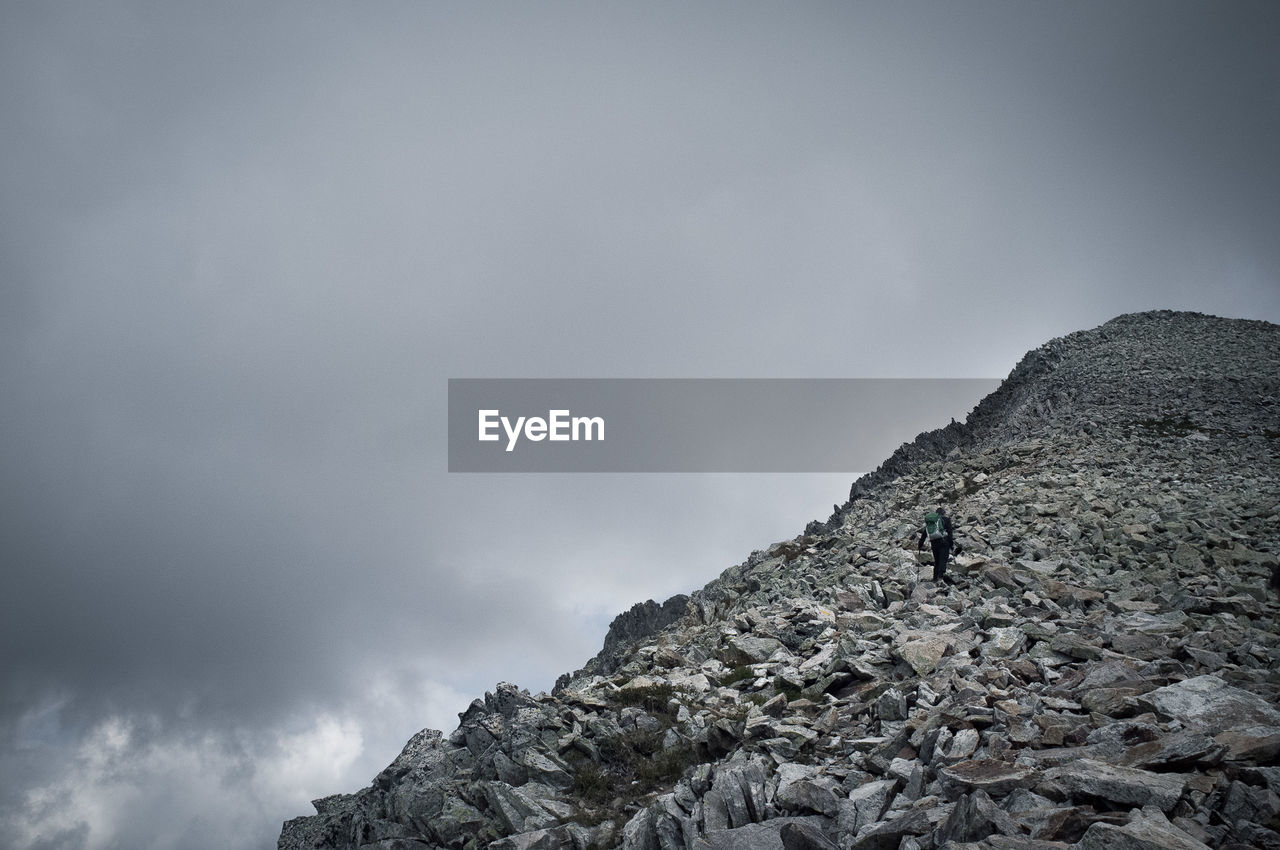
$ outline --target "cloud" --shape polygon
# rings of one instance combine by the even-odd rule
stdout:
[[[266,831],[269,822],[263,801],[280,801],[282,785],[335,778],[357,753],[361,743],[358,729],[327,717],[317,718],[312,729],[274,742],[266,748],[275,775],[259,776],[246,769],[251,753],[242,743],[207,734],[173,737],[165,734],[152,719],[110,715],[94,726],[63,763],[63,770],[56,778],[26,791],[19,810],[6,812],[6,830],[18,845],[92,849],[116,846],[151,848],[186,846],[215,848],[243,844],[248,836],[242,830]],[[287,802],[301,805],[294,791],[286,795]]]
[[[47,735],[27,735],[27,746],[54,766],[53,775],[23,790],[0,811],[0,821],[15,847],[88,850],[122,846],[137,848],[214,848],[264,846],[283,820],[311,811],[310,799],[359,789],[391,760],[424,719],[436,729],[457,725],[453,712],[464,696],[415,672],[365,680],[360,704],[338,713],[322,708],[296,716],[291,723],[272,728],[203,729],[199,722],[168,722],[154,716],[114,714],[101,718],[80,737],[58,741]],[[22,725],[48,728],[55,705],[31,712]]]

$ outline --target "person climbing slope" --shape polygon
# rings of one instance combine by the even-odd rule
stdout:
[[[948,559],[954,547],[954,530],[952,522],[940,505],[932,512],[926,514],[924,525],[921,530],[917,550],[923,550],[925,539],[930,542],[934,558],[933,581],[944,581]]]

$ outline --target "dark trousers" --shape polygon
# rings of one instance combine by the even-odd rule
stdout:
[[[939,540],[930,540],[934,559],[933,580],[938,581],[942,579],[945,573],[950,549],[950,541],[945,537]]]

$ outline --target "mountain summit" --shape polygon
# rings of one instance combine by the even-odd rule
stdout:
[[[504,683],[465,710],[451,735],[424,729],[364,791],[315,800],[316,814],[285,823],[279,849],[435,850],[439,848],[688,850],[864,848],[910,850],[1280,847],[1280,607],[1266,580],[1280,560],[1280,326],[1169,311],[1127,315],[1032,350],[965,421],[921,435],[853,485],[848,501],[796,538],[752,555],[692,595],[638,605],[614,621],[601,653],[541,695]],[[917,548],[924,514],[945,506],[961,548],[944,581],[932,582],[931,554]]]

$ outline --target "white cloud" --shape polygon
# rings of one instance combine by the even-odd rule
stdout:
[[[314,813],[310,800],[336,793],[351,793],[366,786],[376,773],[392,761],[409,738],[423,727],[452,731],[470,698],[452,687],[430,680],[421,669],[408,667],[368,670],[359,685],[360,702],[335,710],[315,710],[263,730],[243,727],[217,732],[164,722],[156,716],[111,714],[68,745],[60,714],[68,699],[52,700],[29,712],[15,728],[15,744],[27,755],[36,755],[54,772],[26,789],[14,811],[0,811],[0,833],[19,850],[98,850],[120,846],[142,850],[180,847],[184,850],[273,847],[283,820]]]
[[[22,810],[4,816],[6,836],[19,848],[78,848],[82,850],[126,846],[134,848],[211,848],[269,846],[285,812],[307,813],[316,789],[331,789],[356,784],[348,771],[364,751],[364,736],[357,720],[325,714],[315,717],[302,729],[269,736],[242,732],[189,734],[162,729],[157,719],[114,715],[100,722],[83,737],[56,777],[26,792]]]
[[[340,787],[350,766],[363,754],[364,736],[358,723],[351,718],[340,719],[330,715],[322,715],[314,719],[310,727],[298,732],[281,735],[275,743],[275,757],[259,761],[254,772],[253,786],[266,798],[297,803],[299,814],[307,813],[307,804],[313,793],[306,789]]]

